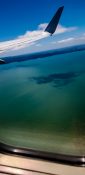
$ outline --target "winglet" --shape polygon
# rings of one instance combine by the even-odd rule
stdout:
[[[55,31],[58,25],[62,12],[64,8],[64,6],[63,6],[59,8],[54,16],[46,28],[45,31],[46,32],[50,33],[52,35]]]

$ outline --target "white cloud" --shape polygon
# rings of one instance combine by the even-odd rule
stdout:
[[[47,28],[48,23],[42,23],[44,24],[40,24],[38,27],[39,30],[45,30],[46,26]]]
[[[68,38],[58,41],[58,43],[63,43],[72,42],[70,41],[74,42],[72,41],[76,39],[72,37],[70,38]]]
[[[85,36],[83,33],[81,36],[71,37],[65,38],[61,40],[51,42],[51,44],[56,45],[57,48],[67,47],[72,45],[85,44]]]
[[[36,30],[34,31],[25,31],[27,32],[23,35],[17,37],[16,39],[2,42],[0,42],[0,54],[5,53],[9,51],[20,50],[23,48],[30,47],[32,45],[36,45],[34,46],[40,47],[40,45],[35,42],[39,40],[45,38],[49,36],[49,33],[45,32],[44,31],[46,27],[48,25],[47,23],[41,24],[40,24]],[[67,32],[70,32],[77,29],[77,27],[63,27],[62,25],[58,25],[57,29],[55,33],[55,34],[59,34]]]
[[[66,33],[64,32],[69,32],[79,29],[76,27],[65,27],[61,25],[58,25],[57,29],[56,30],[55,34]]]

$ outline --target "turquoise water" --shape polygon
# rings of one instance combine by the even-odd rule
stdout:
[[[29,148],[45,151],[55,152],[73,155],[85,155],[85,51],[80,51],[78,52],[70,53],[48,57],[40,59],[17,63],[0,66],[0,139],[4,142],[11,145]]]

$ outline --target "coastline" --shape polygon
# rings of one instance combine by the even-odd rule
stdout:
[[[5,65],[6,64],[14,62],[19,62],[29,60],[35,59],[42,58],[50,56],[58,55],[68,53],[81,51],[85,50],[85,45],[78,45],[76,46],[72,46],[59,49],[50,50],[46,51],[33,53],[29,54],[21,55],[14,56],[4,57],[3,60],[5,61]],[[0,59],[2,59],[1,57]]]

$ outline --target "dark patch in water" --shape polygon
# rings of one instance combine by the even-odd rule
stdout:
[[[80,74],[73,72],[69,72],[65,73],[59,73],[51,74],[47,76],[33,77],[32,80],[36,81],[37,84],[44,84],[53,83],[53,86],[56,87],[61,87],[67,85],[72,82],[73,82],[76,77],[80,75]]]

